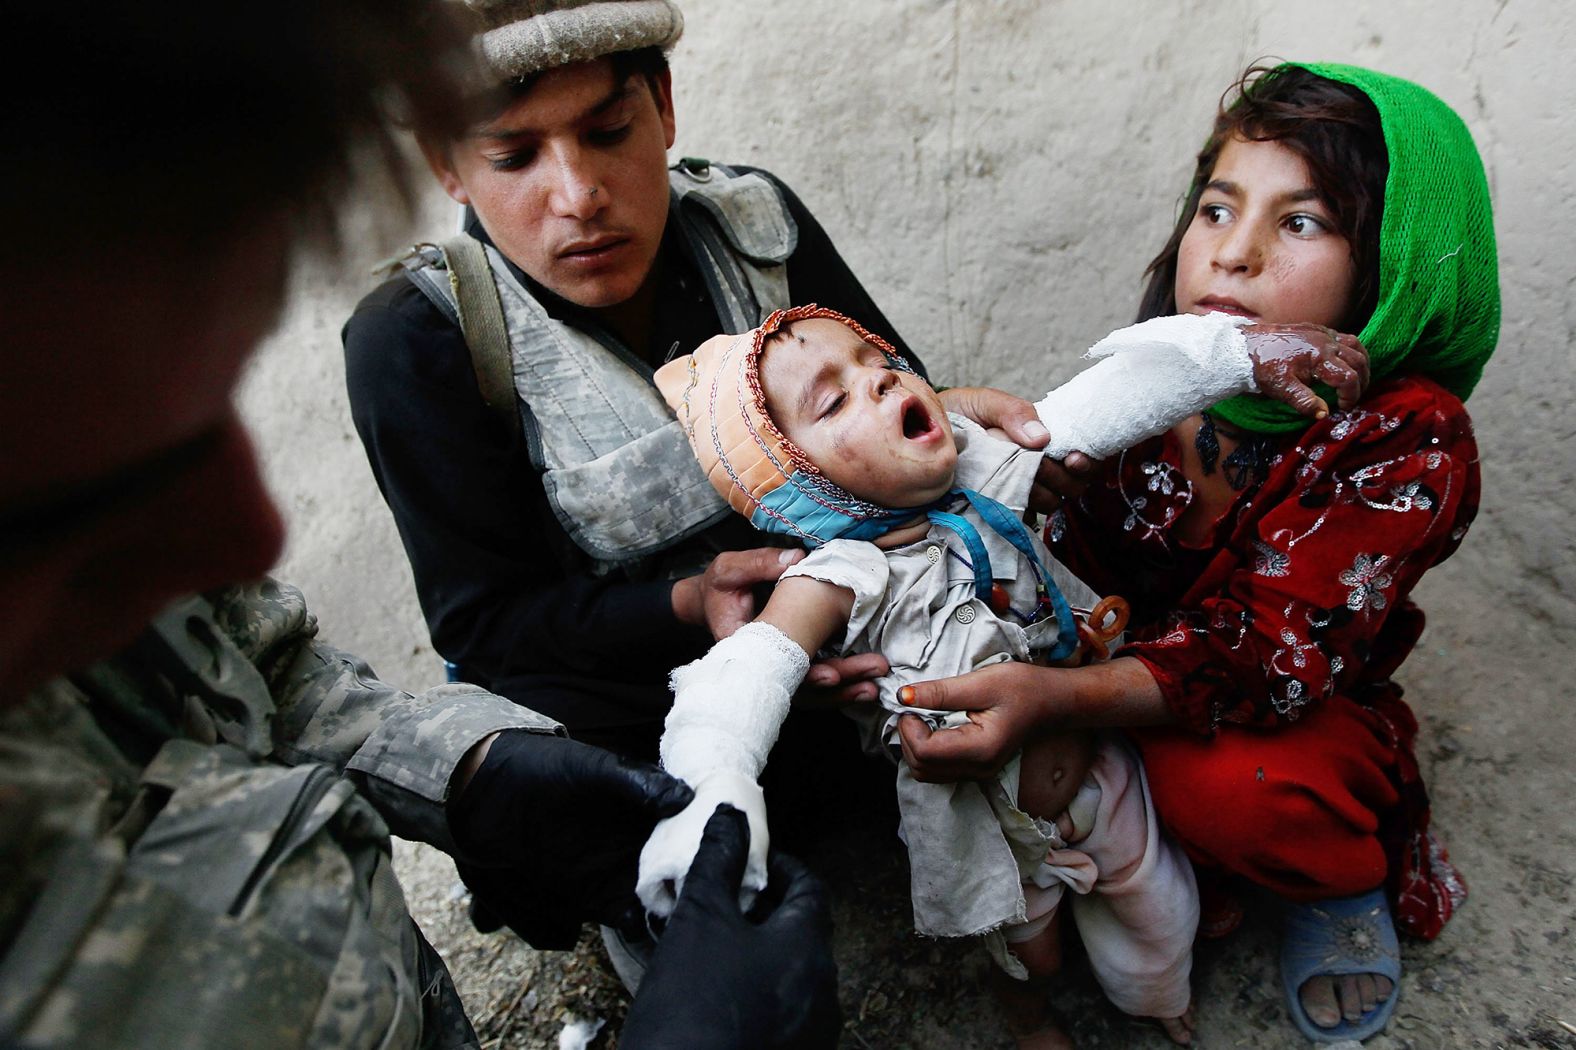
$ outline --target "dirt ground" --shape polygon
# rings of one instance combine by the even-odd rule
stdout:
[[[1482,608],[1455,600],[1434,611],[1429,633],[1401,675],[1423,724],[1419,753],[1435,802],[1435,821],[1471,887],[1470,900],[1436,943],[1403,943],[1404,975],[1397,1014],[1386,1032],[1365,1044],[1375,1050],[1523,1047],[1576,1050],[1576,904],[1571,889],[1576,867],[1572,721],[1547,671],[1571,643],[1568,630],[1535,621],[1523,634],[1484,641]],[[841,1050],[984,1050],[1012,1045],[982,985],[984,954],[966,945],[919,938],[909,927],[906,864],[884,812],[878,806],[832,833],[805,856],[833,887],[844,1028]],[[591,1047],[614,1048],[627,1001],[592,929],[573,953],[536,953],[508,934],[478,935],[468,923],[464,898],[447,858],[423,847],[400,842],[398,865],[416,916],[450,965],[486,1047],[556,1047],[565,1024],[577,1017],[608,1022]],[[1248,921],[1232,938],[1199,947],[1194,980],[1201,1048],[1299,1048],[1309,1045],[1286,1020],[1276,961],[1278,917],[1272,901],[1250,901]],[[1159,1031],[1129,1020],[1105,1003],[1085,967],[1075,961],[1055,999],[1081,1048],[1162,1048],[1169,1045]],[[1455,599],[1465,592],[1457,579],[1442,591]]]

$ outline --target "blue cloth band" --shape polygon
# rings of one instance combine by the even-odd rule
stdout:
[[[816,476],[797,471],[783,484],[760,500],[749,518],[753,526],[761,531],[797,537],[812,549],[833,539],[874,540],[921,516],[957,535],[965,546],[975,578],[975,595],[989,605],[994,583],[989,554],[977,529],[963,516],[940,509],[962,499],[972,506],[983,521],[1030,561],[1038,580],[1039,607],[1049,606],[1058,622],[1058,640],[1047,656],[1053,660],[1070,656],[1077,646],[1077,626],[1070,608],[1036,551],[1030,531],[1018,515],[999,502],[971,489],[955,489],[931,505],[893,510],[857,500]]]

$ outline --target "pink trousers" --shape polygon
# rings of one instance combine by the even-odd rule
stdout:
[[[1002,931],[1008,944],[1029,940],[1048,925],[1069,889],[1073,890],[1072,915],[1101,988],[1118,1008],[1133,1016],[1179,1017],[1189,1005],[1192,946],[1199,916],[1198,892],[1191,865],[1181,848],[1160,830],[1142,765],[1135,750],[1120,734],[1103,733],[1088,777],[1068,811],[1074,827],[1066,847],[1052,850],[1031,883],[1025,883],[1029,922]]]

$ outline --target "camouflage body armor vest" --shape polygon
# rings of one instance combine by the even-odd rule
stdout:
[[[507,329],[513,386],[532,465],[541,473],[550,505],[567,534],[606,571],[663,551],[731,513],[699,468],[681,428],[652,383],[653,368],[609,337],[586,332],[552,318],[515,276],[496,247],[484,249]],[[727,333],[744,332],[790,302],[785,263],[797,245],[797,227],[778,188],[763,175],[690,161],[670,170],[671,214],[686,239]],[[458,297],[437,249],[407,257],[406,272],[418,288],[458,323]]]

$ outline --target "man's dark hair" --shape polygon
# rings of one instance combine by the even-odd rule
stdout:
[[[24,252],[61,243],[89,253],[106,237],[132,242],[153,235],[200,250],[273,211],[290,209],[313,234],[332,239],[334,208],[359,171],[398,165],[399,151],[386,123],[390,106],[417,127],[441,128],[461,114],[456,80],[465,54],[463,35],[432,0],[274,0],[264,8],[244,8],[211,0],[113,1],[98,5],[24,4],[9,10],[2,54],[10,91],[0,121],[7,160],[0,178],[9,216],[18,217]]]
[[[1176,312],[1175,283],[1179,248],[1224,145],[1233,138],[1278,142],[1304,159],[1315,189],[1331,212],[1339,233],[1350,243],[1356,274],[1352,311],[1341,327],[1354,333],[1366,323],[1377,302],[1380,229],[1388,161],[1379,114],[1370,99],[1359,89],[1324,78],[1301,68],[1254,65],[1225,93],[1211,134],[1198,156],[1193,179],[1176,225],[1163,249],[1145,270],[1148,282],[1141,300],[1139,321]]]

